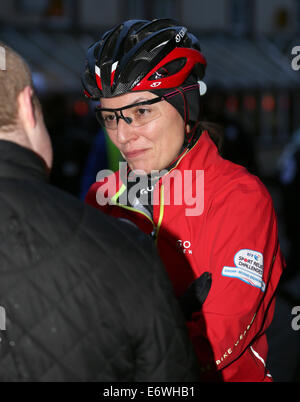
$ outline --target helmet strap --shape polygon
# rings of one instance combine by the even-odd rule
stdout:
[[[188,135],[186,127],[189,121],[189,109],[187,100],[186,96],[182,87],[177,87],[178,93],[179,91],[182,97],[184,106],[184,121],[185,133],[186,137]]]

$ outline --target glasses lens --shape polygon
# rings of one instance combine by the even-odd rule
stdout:
[[[161,111],[159,106],[157,103],[161,101],[161,97],[159,100],[155,100],[153,104],[146,104],[142,102],[131,107],[127,107],[114,111],[112,110],[96,109],[96,116],[99,123],[103,126],[109,129],[117,129],[119,119],[125,120],[128,124],[132,124],[133,126],[138,127],[146,124],[153,120],[154,120],[161,116]]]
[[[149,105],[145,105],[141,104],[124,110],[122,112],[124,117],[129,117],[132,121],[132,125],[136,127],[138,127],[146,124],[153,120],[158,118],[161,114],[159,106],[157,104]]]
[[[117,118],[115,113],[106,111],[96,110],[96,117],[99,123],[103,126],[109,129],[116,129],[117,127]]]

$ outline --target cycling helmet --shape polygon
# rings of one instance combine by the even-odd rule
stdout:
[[[82,81],[85,95],[93,99],[98,99],[102,97],[112,97],[133,91],[150,91],[154,93],[157,89],[161,92],[167,89],[181,87],[192,74],[195,83],[203,78],[207,62],[201,53],[199,43],[195,36],[188,32],[186,28],[175,21],[170,19],[157,19],[152,21],[144,20],[129,20],[104,33],[100,39],[88,48],[85,67],[82,76]]]

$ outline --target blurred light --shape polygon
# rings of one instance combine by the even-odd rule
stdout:
[[[227,110],[232,113],[233,113],[237,112],[238,108],[238,100],[236,96],[229,96],[226,100],[226,101],[225,105]]]
[[[80,116],[86,116],[89,112],[89,106],[86,102],[82,100],[79,100],[74,103],[73,109],[75,113],[76,114]]]
[[[280,96],[278,99],[278,104],[281,109],[288,109],[290,105],[290,100],[288,96]]]
[[[256,100],[255,96],[251,95],[247,95],[249,96],[245,96],[245,99],[244,97],[243,102],[244,108],[250,111],[251,111],[255,110],[256,106]]]
[[[62,171],[64,176],[68,177],[72,177],[76,176],[79,172],[79,168],[78,163],[77,163],[73,161],[65,161],[62,165]]]
[[[46,80],[44,75],[42,73],[33,71],[32,74],[32,79],[34,87],[37,91],[38,92],[42,92],[46,90],[47,86]]]
[[[266,95],[264,96],[263,96],[261,104],[262,108],[266,111],[270,111],[274,110],[275,106],[275,100],[273,96],[271,95]]]
[[[287,27],[290,20],[290,16],[289,11],[287,8],[281,7],[276,10],[275,11],[274,15],[275,23],[278,28],[285,28]]]
[[[49,6],[46,14],[49,16],[58,17],[63,16],[64,14],[64,8],[63,1],[61,0],[50,0]]]

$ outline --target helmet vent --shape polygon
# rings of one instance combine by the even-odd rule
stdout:
[[[179,58],[175,60],[173,60],[157,70],[154,74],[151,75],[148,80],[155,80],[165,78],[175,74],[181,70],[185,65],[187,60],[186,58]]]

